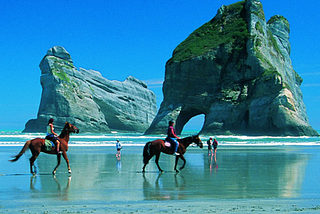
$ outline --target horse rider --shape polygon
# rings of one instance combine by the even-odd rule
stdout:
[[[177,152],[178,150],[178,148],[179,144],[177,140],[178,139],[180,139],[176,134],[174,127],[174,123],[173,121],[169,121],[169,126],[167,132],[167,136],[166,140],[170,142],[174,147],[174,155],[179,156],[177,155],[181,155]]]
[[[52,118],[50,118],[47,126],[47,136],[44,138],[47,139],[51,141],[56,144],[56,151],[57,153],[61,152],[59,150],[60,146],[60,142],[57,137],[58,135],[54,132],[54,128],[53,125],[54,119]]]

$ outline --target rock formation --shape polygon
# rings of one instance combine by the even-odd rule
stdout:
[[[110,132],[110,130],[138,132],[143,132],[149,127],[157,112],[156,99],[155,94],[147,88],[145,83],[131,76],[130,76],[123,82],[106,80],[98,71],[82,69],[77,70],[69,54],[63,47],[56,46],[48,50],[47,54],[40,63],[42,92],[41,100],[37,118],[28,121],[23,132],[45,132],[47,123],[50,117],[55,118],[55,127],[61,127],[67,121],[75,125],[83,132]]]
[[[166,63],[165,80],[163,87],[164,99],[157,115],[150,127],[144,134],[154,134],[165,133],[169,120],[175,120],[177,134],[181,133],[184,126],[192,117],[204,114],[205,118],[201,133],[213,135],[218,134],[263,135],[319,135],[309,124],[305,106],[302,99],[302,93],[300,89],[302,78],[294,71],[290,57],[289,22],[282,16],[273,16],[267,23],[260,0],[246,0],[227,6],[223,6],[219,9],[217,14],[213,19],[196,30],[173,51],[172,58]]]

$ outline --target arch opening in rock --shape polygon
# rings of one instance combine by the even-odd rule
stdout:
[[[195,114],[190,114],[182,113],[182,115],[181,113],[177,119],[176,124],[176,126],[175,124],[177,134],[182,134],[193,133],[195,134],[200,132],[201,131],[204,124],[205,118],[205,114],[201,113]]]

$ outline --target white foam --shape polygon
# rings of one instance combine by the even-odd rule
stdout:
[[[214,137],[218,140],[220,146],[274,146],[291,145],[312,146],[316,146],[320,145],[320,137],[298,136],[291,137],[291,136],[280,137],[270,136],[232,136],[218,135]],[[72,146],[115,146],[116,139],[119,139],[122,144],[126,146],[139,146],[144,145],[148,142],[157,139],[165,139],[166,135],[144,135],[137,133],[116,133],[112,134],[80,134],[82,135],[74,134],[71,135],[69,145]],[[18,132],[0,132],[0,146],[20,146],[24,145],[26,141],[36,138],[42,138],[46,137],[44,133],[24,133],[22,134]],[[209,137],[210,136],[200,136],[204,144]],[[182,135],[179,137],[187,137],[186,135]]]

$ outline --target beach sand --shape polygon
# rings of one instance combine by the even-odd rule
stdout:
[[[13,155],[19,152],[21,147],[9,147],[1,146],[0,151],[1,166],[0,171],[0,213],[253,213],[268,213],[272,212],[283,213],[320,213],[320,163],[319,146],[274,146],[238,147],[222,146],[218,148],[217,157],[208,156],[206,148],[189,147],[185,156],[187,161],[185,169],[178,173],[173,171],[175,156],[161,155],[160,164],[165,171],[159,174],[153,158],[146,168],[146,173],[142,173],[142,147],[123,147],[121,160],[115,157],[116,152],[114,147],[70,147],[68,154],[73,174],[68,175],[66,165],[63,160],[55,176],[51,173],[56,164],[56,156],[41,154],[36,162],[37,170],[37,176],[29,175],[29,165],[30,151],[26,152],[18,162],[12,163],[7,161]]]

